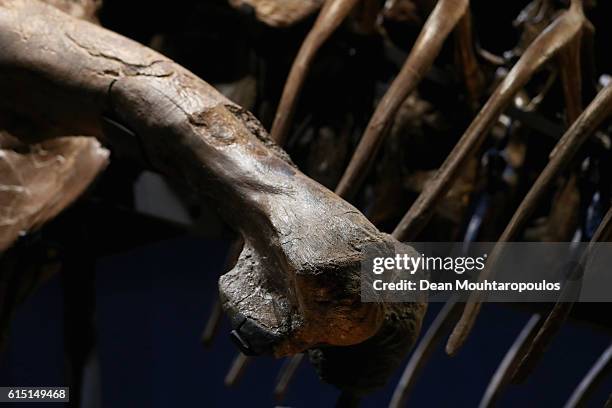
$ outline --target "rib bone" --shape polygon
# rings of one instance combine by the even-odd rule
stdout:
[[[574,293],[575,289],[570,286],[566,286],[562,291],[558,300],[548,315],[542,326],[538,331],[536,336],[530,343],[528,348],[522,356],[520,363],[513,374],[513,382],[519,382],[525,379],[533,370],[554,337],[558,332],[567,319],[573,307],[574,302],[571,298]],[[589,245],[580,260],[579,268],[583,269],[589,257],[593,252],[594,244],[598,242],[609,242],[612,237],[612,209],[608,211],[594,235]]]
[[[437,204],[449,187],[460,173],[460,169],[466,162],[478,149],[485,139],[487,134],[499,116],[509,104],[516,93],[526,84],[533,74],[554,56],[558,54],[570,41],[574,40],[583,28],[585,20],[581,7],[573,3],[572,7],[555,20],[529,47],[507,76],[497,88],[438,171],[436,178],[426,187],[398,225],[395,232],[402,240],[413,240],[425,225],[435,210]]]
[[[37,228],[53,218],[77,198],[89,185],[101,170],[105,168],[109,154],[95,139],[83,137],[71,137],[59,138],[32,145],[26,145],[18,141],[8,132],[0,130],[0,252],[9,248],[21,234]]]
[[[455,27],[461,18],[465,16],[468,10],[469,0],[440,0],[430,15],[402,69],[378,105],[352,158],[336,190],[339,195],[348,199],[356,192],[366,175],[383,140],[385,133],[402,103],[410,93],[414,90],[431,66],[438,55],[448,35]]]
[[[283,145],[287,136],[299,95],[314,58],[322,45],[332,34],[358,2],[358,0],[327,0],[320,13],[313,27],[305,39],[293,64],[286,82],[271,131],[271,137],[276,143]]]
[[[612,84],[602,90],[585,111],[575,122],[559,142],[551,154],[550,162],[542,172],[520,205],[500,238],[499,242],[507,242],[514,239],[536,207],[556,177],[570,162],[580,147],[602,122],[606,118],[612,113]],[[476,299],[474,293],[467,302],[462,316],[451,336],[447,345],[448,354],[454,354],[464,342],[472,328],[480,309],[480,304]],[[497,256],[500,247],[496,245],[489,256],[488,267],[483,270],[479,277],[481,281],[486,279]]]

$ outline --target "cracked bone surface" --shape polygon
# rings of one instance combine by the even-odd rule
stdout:
[[[4,96],[0,107],[61,130],[60,134],[82,134],[95,136],[117,148],[139,151],[153,168],[177,181],[182,181],[215,205],[228,222],[244,236],[245,247],[235,268],[220,279],[220,287],[225,308],[252,351],[286,355],[320,345],[353,345],[388,334],[391,314],[407,321],[402,327],[403,349],[416,335],[424,309],[421,304],[408,304],[397,314],[398,306],[361,302],[359,271],[365,245],[374,245],[392,250],[396,241],[388,235],[381,233],[353,207],[297,170],[273,143],[253,116],[221,95],[206,83],[165,57],[139,44],[92,24],[78,20],[34,0],[0,0],[0,91]],[[102,133],[104,116],[130,130],[124,134]]]

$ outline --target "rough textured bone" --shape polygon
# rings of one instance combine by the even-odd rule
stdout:
[[[229,0],[229,3],[234,7],[241,9],[250,8],[254,9],[256,17],[263,22],[271,26],[278,27],[283,27],[290,26],[302,20],[317,11],[322,5],[324,0]]]
[[[109,152],[101,146],[95,139],[82,137],[59,138],[32,145],[23,144],[5,131],[0,131],[0,251],[4,251],[23,233],[36,228],[54,217],[80,195],[107,163]]]
[[[389,306],[382,329],[373,337],[360,344],[348,347],[332,347],[309,350],[310,358],[323,380],[336,386],[351,395],[361,396],[384,386],[389,377],[401,363],[413,344],[416,338],[414,334],[420,331],[421,318],[426,309],[424,304],[416,304],[412,307],[408,307],[404,304],[396,304]]]
[[[0,56],[0,92],[7,96],[1,102],[38,121],[61,124],[64,128],[102,137],[102,115],[110,116],[135,132],[133,139],[110,137],[109,143],[123,146],[130,143],[141,149],[151,166],[176,180],[182,180],[217,206],[220,212],[245,238],[245,247],[236,267],[220,280],[224,307],[235,320],[246,318],[272,340],[270,346],[276,355],[294,353],[319,344],[352,345],[393,330],[396,320],[389,324],[392,314],[381,304],[360,303],[359,269],[364,245],[392,248],[395,242],[391,237],[376,230],[356,209],[301,173],[291,165],[280,149],[276,149],[254,117],[226,99],[203,81],[168,59],[132,41],[93,25],[77,20],[35,1],[21,0],[2,0],[0,4],[0,46],[4,51]],[[423,305],[407,305],[400,315],[409,319],[398,324],[397,336],[404,340],[415,335],[402,328],[413,330],[420,325]]]
[[[74,17],[85,20],[98,23],[97,14],[102,4],[102,0],[44,0],[43,2],[52,6]]]

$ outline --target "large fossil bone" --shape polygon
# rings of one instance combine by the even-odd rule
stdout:
[[[253,352],[272,352],[277,355],[291,354],[319,345],[341,346],[383,344],[386,338],[396,336],[393,348],[406,350],[417,332],[424,309],[420,304],[404,305],[400,313],[397,306],[361,302],[359,271],[363,248],[369,244],[391,251],[396,241],[377,230],[356,209],[298,171],[269,139],[261,126],[252,115],[230,102],[203,81],[168,59],[130,40],[91,24],[77,20],[34,0],[1,0],[0,5],[0,90],[5,97],[1,103],[5,109],[14,109],[38,123],[52,124],[64,133],[70,131],[96,136],[119,149],[139,152],[152,167],[177,181],[183,181],[217,207],[221,213],[244,237],[245,247],[235,268],[220,279],[223,304],[246,347]],[[103,132],[104,124],[109,121],[127,132]]]

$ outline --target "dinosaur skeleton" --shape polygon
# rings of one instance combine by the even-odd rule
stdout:
[[[286,83],[269,138],[257,119],[188,71],[161,55],[98,26],[73,17],[95,22],[97,3],[23,0],[0,0],[0,91],[4,95],[0,106],[9,119],[1,121],[7,138],[25,146],[56,146],[63,158],[79,142],[87,145],[66,168],[78,168],[79,163],[89,163],[87,175],[71,193],[62,183],[43,202],[52,203],[60,190],[64,201],[40,217],[31,217],[18,230],[37,228],[78,196],[106,163],[106,153],[94,139],[66,135],[86,135],[130,154],[173,180],[186,182],[191,190],[212,203],[245,240],[236,265],[220,279],[221,296],[203,338],[210,343],[223,307],[233,321],[235,339],[244,352],[255,354],[270,352],[283,357],[308,350],[322,377],[345,391],[340,403],[353,404],[360,395],[382,385],[408,351],[419,330],[425,304],[365,304],[360,302],[359,269],[362,248],[370,244],[391,251],[396,241],[416,239],[467,165],[477,154],[504,111],[515,103],[534,74],[553,65],[562,84],[568,129],[550,154],[550,159],[499,238],[499,243],[515,240],[554,183],[581,149],[612,113],[612,85],[604,86],[583,112],[581,53],[591,53],[593,28],[584,13],[587,1],[571,0],[568,8],[559,10],[550,0],[535,0],[516,21],[526,26],[521,43],[513,52],[520,57],[495,88],[443,164],[428,181],[391,236],[379,232],[361,213],[340,198],[351,199],[360,189],[402,105],[431,68],[452,32],[456,59],[470,105],[477,109],[486,90],[479,59],[499,65],[507,62],[474,44],[470,0],[387,1],[382,13],[390,14],[395,7],[411,13],[418,9],[431,11],[404,65],[378,105],[334,193],[303,175],[276,144],[283,145],[290,132],[300,93],[319,49],[362,2],[355,0],[300,1],[230,0],[232,7],[253,10],[256,17],[270,26],[290,26],[321,9],[297,56]],[[534,313],[501,363],[480,404],[490,406],[506,384],[526,376],[571,310],[572,304],[560,299],[546,319]],[[391,406],[402,406],[421,368],[446,331],[453,325],[463,306],[453,300],[447,303],[418,344],[395,391]],[[476,294],[466,304],[445,348],[451,356],[465,343],[482,307]],[[575,392],[568,406],[579,404],[610,361],[609,349]],[[285,363],[275,392],[280,400],[303,357],[299,353]],[[609,240],[612,212],[608,212],[591,242]],[[225,381],[234,384],[249,359],[240,353]],[[369,371],[361,356],[373,354],[378,366]],[[537,106],[556,77],[550,76],[548,86],[527,106]],[[5,248],[17,237],[14,231],[7,235]],[[26,161],[41,151],[32,147]],[[488,267],[478,279],[486,279]],[[488,266],[495,262],[495,249]]]
[[[269,140],[265,131],[252,115],[228,100],[203,81],[175,63],[145,47],[95,25],[72,18],[52,7],[36,1],[7,0],[0,3],[0,88],[4,96],[2,108],[41,124],[53,124],[49,137],[60,131],[95,136],[122,151],[133,152],[152,167],[172,179],[185,181],[190,189],[213,203],[243,237],[245,244],[236,266],[219,280],[223,306],[233,321],[235,336],[245,350],[254,353],[294,354],[319,345],[357,347],[326,348],[319,357],[320,364],[329,367],[333,382],[345,370],[362,381],[345,384],[356,391],[369,389],[368,381],[378,384],[385,379],[368,375],[368,369],[380,373],[379,364],[392,370],[408,350],[419,328],[424,309],[423,304],[390,305],[360,302],[360,269],[365,246],[376,246],[385,251],[394,251],[395,239],[379,231],[353,207],[297,170],[285,154]],[[337,365],[364,348],[386,350],[396,364],[376,360],[361,369]],[[105,131],[109,126],[123,128],[125,132]],[[32,92],[24,93],[25,88],[33,85]]]

